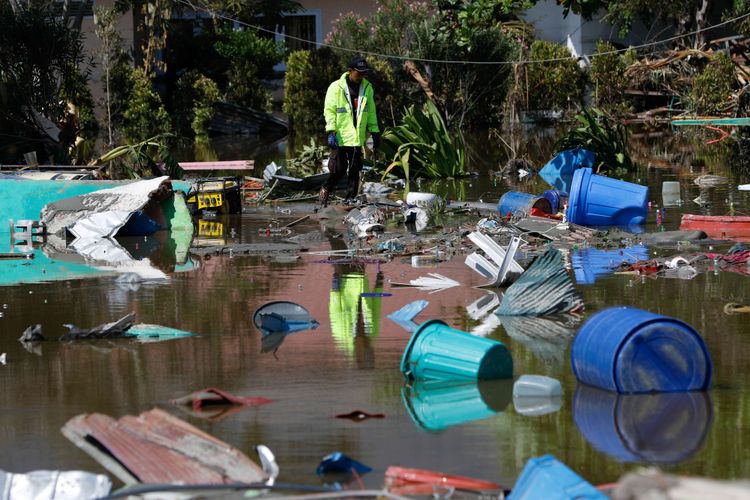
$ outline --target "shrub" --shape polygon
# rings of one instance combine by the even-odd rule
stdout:
[[[339,62],[338,57],[328,48],[321,49],[296,51],[290,54],[287,60],[287,70],[284,85],[284,97],[283,110],[288,116],[293,127],[305,130],[316,130],[320,132],[324,131],[323,105],[327,88],[331,82],[339,78],[343,71],[343,67]]]
[[[594,152],[596,156],[596,170],[598,174],[604,171],[619,175],[633,170],[635,166],[627,152],[627,132],[625,127],[622,123],[613,124],[604,113],[594,107],[591,111],[585,109],[575,117],[582,126],[571,130],[557,142],[555,148],[557,152],[570,149],[581,148]]]
[[[143,141],[147,138],[171,132],[170,118],[163,105],[159,94],[154,91],[150,80],[141,68],[132,70],[132,86],[126,102],[123,114],[122,133],[132,142],[138,142]]]
[[[601,109],[614,112],[623,112],[628,110],[628,104],[624,92],[628,84],[625,74],[626,66],[623,56],[617,53],[613,53],[616,49],[613,45],[605,41],[597,41],[596,51],[591,60],[589,78],[593,87],[594,104]]]
[[[717,53],[700,74],[696,76],[688,100],[690,108],[698,115],[716,114],[727,110],[731,93],[735,84],[735,69],[730,59],[724,53]]]
[[[174,102],[174,112],[175,128],[182,136],[199,135],[205,135],[214,113],[214,105],[221,97],[217,84],[212,80],[195,70],[191,70],[180,76],[176,85],[177,89]]]
[[[272,106],[272,97],[270,91],[262,85],[262,80],[270,79],[275,76],[273,67],[284,59],[284,46],[273,40],[259,37],[252,31],[228,31],[222,32],[222,39],[215,44],[216,52],[229,61],[230,66],[227,72],[228,86],[226,93],[229,100],[237,104],[260,110],[270,111]]]
[[[423,177],[436,178],[457,176],[465,173],[465,149],[462,135],[456,135],[452,138],[442,117],[433,103],[429,100],[424,108],[412,106],[405,113],[402,124],[387,130],[383,133],[381,149],[391,162],[383,176],[395,169],[402,170],[407,181],[411,178]]]
[[[532,43],[529,53],[529,59],[533,61],[551,61],[549,62],[531,63],[526,66],[527,92],[527,110],[554,110],[558,111],[568,109],[570,105],[578,106],[582,103],[584,86],[583,81],[584,76],[578,66],[576,61],[564,46],[551,42],[537,40]]]

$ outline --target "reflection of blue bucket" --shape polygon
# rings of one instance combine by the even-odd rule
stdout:
[[[537,499],[554,500],[570,500],[574,499],[597,500],[605,500],[609,498],[561,462],[551,455],[543,456],[529,459],[506,500],[533,500]]]
[[[626,226],[632,224],[643,224],[647,215],[648,187],[593,174],[592,168],[583,168],[575,171],[570,193],[567,217],[570,222],[583,225],[598,226]]]
[[[550,202],[551,206],[551,214],[557,214],[561,210],[568,199],[568,193],[564,191],[560,190],[549,190],[544,192],[542,196]]]
[[[641,260],[645,260],[649,259],[648,248],[642,245],[636,245],[631,247],[619,249],[604,250],[593,248],[585,248],[571,253],[571,262],[577,284],[593,284],[597,279],[610,273],[623,262],[633,263]]]
[[[401,364],[401,371],[408,379],[466,380],[486,380],[512,377],[513,365],[510,353],[504,344],[493,340],[474,336],[465,332],[451,328],[443,322],[438,320],[424,322],[412,336],[404,352]]]
[[[509,214],[514,215],[522,215],[527,216],[531,212],[532,208],[536,208],[544,213],[548,214],[552,214],[552,207],[549,200],[543,197],[527,193],[512,191],[508,191],[500,199],[498,205],[498,209],[500,217],[505,217]]]
[[[404,386],[402,393],[404,404],[413,420],[421,428],[428,431],[436,432],[452,426],[489,417],[505,409],[511,400],[512,384],[511,380],[499,380],[455,383],[455,382],[431,380],[429,381],[416,381],[412,384]]]
[[[710,355],[702,338],[690,325],[676,319],[629,307],[614,307],[594,314],[579,330],[572,345],[571,356],[573,371],[580,382],[620,393],[671,392],[708,389],[711,381],[712,365]]]
[[[622,395],[579,384],[573,399],[573,409],[574,419],[581,434],[598,450],[623,461],[674,464],[687,459],[701,448],[710,429],[713,418],[713,405],[708,392],[692,392]]]

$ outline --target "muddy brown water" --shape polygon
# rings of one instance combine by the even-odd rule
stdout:
[[[510,488],[529,458],[551,453],[594,484],[613,482],[639,465],[656,464],[671,473],[742,479],[750,475],[750,317],[723,313],[726,302],[750,303],[747,272],[707,272],[691,280],[643,278],[605,273],[590,284],[576,283],[587,307],[583,318],[611,305],[630,305],[685,320],[703,335],[714,361],[713,389],[706,394],[621,397],[577,387],[569,362],[570,342],[581,322],[567,320],[500,323],[493,314],[473,318],[471,305],[484,296],[480,277],[463,264],[463,255],[433,267],[412,267],[408,259],[343,267],[320,262],[326,257],[311,254],[292,261],[269,256],[226,255],[192,259],[177,268],[157,250],[148,257],[169,279],[142,283],[121,283],[111,274],[78,275],[70,265],[68,279],[0,286],[0,352],[7,353],[7,364],[0,366],[0,403],[1,469],[16,472],[44,469],[106,471],[60,434],[61,425],[78,414],[95,411],[118,417],[160,406],[255,458],[253,445],[264,443],[274,451],[281,469],[280,481],[321,484],[314,470],[324,456],[338,450],[375,469],[362,477],[366,486],[381,487],[384,470],[391,465],[422,468],[492,480]],[[410,334],[386,316],[418,298],[430,301],[416,322],[434,318],[507,344],[514,358],[514,379],[523,374],[544,374],[562,381],[563,396],[559,410],[532,417],[511,398],[512,380],[453,388],[406,384],[398,368]],[[27,326],[40,322],[50,338],[63,334],[65,322],[88,328],[120,317],[134,310],[139,322],[159,324],[195,333],[195,337],[148,343],[126,340],[67,343],[45,341],[30,353],[16,340]],[[708,213],[750,212],[749,195],[735,188],[750,179],[732,175],[731,185],[706,190],[707,205],[691,202],[702,192],[691,180],[701,172],[665,167],[644,169],[639,174],[659,200],[662,180],[681,180],[685,205],[667,210],[666,228],[677,229],[681,212]],[[263,345],[261,332],[251,323],[255,309],[273,300],[291,300],[309,309],[320,326],[285,336],[274,352]],[[205,387],[216,387],[243,396],[264,396],[274,402],[226,414],[192,415],[167,401]],[[265,221],[245,215],[222,219],[222,235],[196,236],[192,245],[276,241],[258,234]],[[506,189],[539,190],[538,181],[494,180],[484,175],[460,184],[465,198],[493,201]],[[462,282],[462,286],[434,293],[391,286],[434,271]],[[371,300],[361,319],[342,296],[343,288],[373,292],[379,273],[388,296]],[[358,422],[333,417],[356,409],[387,416]],[[648,255],[670,255],[703,249],[647,249]],[[320,229],[318,222],[307,221],[295,227],[295,234]],[[644,230],[657,231],[652,213]],[[312,248],[329,248],[325,239]]]

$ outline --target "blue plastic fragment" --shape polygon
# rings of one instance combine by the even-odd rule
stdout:
[[[506,500],[535,500],[539,499],[552,500],[605,500],[609,498],[561,462],[551,455],[545,455],[540,457],[529,459],[516,483],[508,496]]]
[[[361,475],[371,471],[373,469],[355,460],[354,460],[340,452],[334,452],[324,457],[316,469],[316,474],[320,476],[322,475],[338,473],[350,473],[354,471]]]
[[[404,306],[400,309],[387,316],[390,319],[402,327],[409,332],[413,332],[420,326],[412,320],[420,313],[420,312],[426,308],[429,303],[427,300],[416,300]]]
[[[594,166],[595,156],[593,152],[583,149],[578,148],[576,149],[562,151],[547,163],[539,172],[540,176],[551,186],[556,189],[569,193],[571,188],[574,171],[579,168],[588,167],[590,168]]]
[[[364,298],[376,298],[389,297],[393,295],[391,293],[383,292],[364,292],[359,295]]]

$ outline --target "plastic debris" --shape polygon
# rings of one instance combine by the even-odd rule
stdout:
[[[608,496],[598,490],[561,462],[551,455],[545,455],[540,457],[529,459],[506,500],[534,500],[538,499],[553,500],[608,500]]]
[[[112,487],[112,483],[108,476],[81,471],[38,470],[25,473],[12,473],[0,470],[0,500],[72,500],[82,498],[102,498],[108,496]]]
[[[391,283],[392,286],[411,287],[415,287],[421,290],[433,293],[437,292],[460,285],[458,281],[451,279],[437,273],[429,273],[427,277],[421,277],[411,280],[408,284],[404,283]]]
[[[171,400],[170,403],[177,405],[191,405],[193,409],[198,410],[205,406],[218,405],[260,406],[274,401],[264,397],[240,397],[216,388],[207,388],[202,390],[194,392],[176,399]]]
[[[348,413],[335,415],[335,418],[344,419],[348,419],[356,422],[360,422],[370,418],[380,419],[385,418],[385,414],[379,413],[371,413],[365,412],[361,410],[354,410]]]
[[[429,217],[425,210],[421,208],[417,207],[410,207],[405,209],[403,213],[405,220],[405,224],[414,224],[416,230],[420,231],[426,228],[429,221]]]
[[[396,466],[389,466],[385,473],[386,488],[390,491],[403,495],[424,495],[433,496],[433,486],[447,487],[467,491],[483,492],[501,490],[501,486],[493,482],[462,476],[445,474],[445,473],[421,469],[407,468]]]
[[[321,461],[316,470],[316,474],[320,476],[324,475],[341,473],[348,474],[355,472],[359,474],[364,474],[373,470],[368,466],[363,464],[347,456],[340,452],[335,452],[324,457]]]
[[[378,243],[377,248],[378,251],[381,252],[400,253],[404,252],[406,248],[404,244],[399,241],[399,240],[395,238],[382,242]]]
[[[366,182],[363,184],[362,191],[363,193],[375,195],[381,195],[391,193],[393,190],[393,188],[380,183],[374,182]]]
[[[263,472],[267,475],[268,479],[266,480],[265,484],[269,486],[273,486],[280,472],[280,469],[276,461],[275,456],[271,450],[265,445],[261,444],[254,447],[259,458]]]
[[[425,300],[416,300],[404,306],[400,309],[388,315],[387,317],[401,326],[408,332],[414,332],[420,326],[413,321],[420,312],[426,308],[429,302]]]
[[[518,237],[511,238],[508,248],[504,249],[488,236],[475,230],[468,235],[469,239],[482,250],[492,262],[475,252],[466,257],[465,264],[490,280],[485,286],[491,286],[496,287],[508,285],[516,280],[524,270],[514,259],[517,250],[522,240]]]

